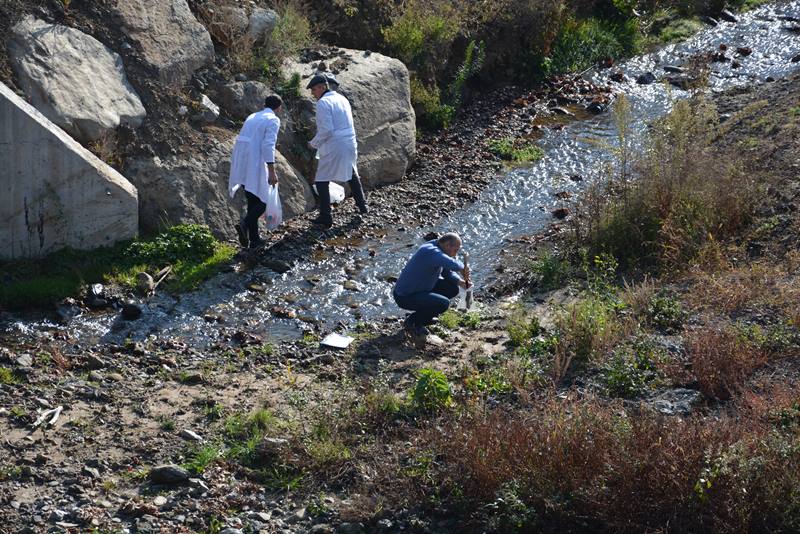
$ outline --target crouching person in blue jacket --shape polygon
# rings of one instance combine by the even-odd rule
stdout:
[[[393,296],[398,307],[415,312],[405,319],[405,332],[418,348],[422,348],[426,342],[428,333],[426,326],[432,323],[433,319],[448,309],[452,298],[459,294],[459,286],[468,289],[471,285],[469,269],[455,258],[462,245],[461,237],[455,233],[446,233],[438,239],[424,243],[414,254],[403,269],[394,287]]]

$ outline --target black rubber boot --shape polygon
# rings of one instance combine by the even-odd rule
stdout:
[[[313,220],[314,224],[330,228],[333,224],[330,201],[329,182],[325,181],[326,182],[316,182],[316,187],[319,199],[319,216]]]
[[[367,214],[368,212],[365,196],[359,176],[354,172],[352,177],[348,182],[355,202],[358,207],[361,214]]]

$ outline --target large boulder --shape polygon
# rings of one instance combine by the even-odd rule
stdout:
[[[243,120],[247,118],[250,114],[263,109],[266,96],[272,94],[271,90],[263,83],[256,81],[246,81],[242,82],[232,82],[223,86],[219,92],[219,99],[223,108],[233,117]]]
[[[375,53],[346,49],[334,49],[316,55],[314,61],[292,60],[285,63],[284,68],[288,77],[297,72],[301,78],[301,101],[298,106],[299,112],[296,126],[313,134],[315,127],[313,112],[314,99],[305,87],[311,76],[319,69],[333,72],[339,83],[338,91],[345,95],[351,102],[358,141],[359,155],[358,166],[363,181],[366,187],[395,182],[403,177],[415,154],[415,116],[410,100],[409,74],[407,68],[399,60]]]
[[[138,223],[138,202],[136,189],[122,176],[92,154],[6,86],[0,82],[0,163],[0,258],[38,257],[62,248],[89,249],[112,244],[136,236]]]
[[[138,47],[144,60],[154,68],[160,81],[166,84],[181,85],[190,78],[197,69],[212,62],[215,56],[212,40],[207,30],[194,16],[190,10],[186,0],[114,0],[114,10],[120,20],[122,29]]]
[[[7,46],[10,61],[21,87],[33,105],[49,119],[80,141],[87,142],[99,139],[106,132],[123,124],[133,127],[140,125],[146,113],[139,97],[127,80],[121,57],[92,37],[69,27],[50,24],[29,15],[13,27]]]
[[[186,223],[207,224],[218,237],[234,238],[233,225],[243,213],[244,195],[237,195],[237,199],[231,200],[228,193],[228,181],[230,169],[230,159],[235,137],[220,141],[208,135],[202,147],[198,146],[194,154],[169,156],[165,158],[145,157],[130,159],[126,162],[125,175],[138,187],[140,196],[139,209],[140,227],[143,232],[155,232],[166,222],[171,224]],[[280,190],[285,217],[289,218],[313,208],[313,198],[310,187],[282,156],[277,156],[277,170],[281,184]]]
[[[250,15],[246,34],[252,42],[261,42],[269,38],[277,24],[278,20],[278,16],[276,12],[270,9],[256,7]]]

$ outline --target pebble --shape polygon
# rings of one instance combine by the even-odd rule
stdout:
[[[154,498],[153,503],[155,506],[160,507],[164,506],[168,501],[166,497],[159,495]]]

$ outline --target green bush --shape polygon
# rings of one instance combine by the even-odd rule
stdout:
[[[170,264],[180,260],[192,260],[203,259],[213,254],[217,242],[207,226],[193,224],[175,225],[151,240],[134,242],[126,249],[125,254],[136,262],[158,264]]]
[[[755,176],[745,171],[741,162],[716,156],[710,144],[719,131],[716,111],[706,100],[678,101],[668,115],[654,124],[646,148],[633,164],[623,166],[635,169],[635,177],[611,175],[601,187],[590,191],[579,209],[583,226],[578,226],[578,241],[587,246],[590,255],[609,254],[618,259],[622,268],[655,266],[672,270],[683,269],[699,256],[706,247],[734,234],[751,220],[758,192]]]
[[[647,316],[649,324],[668,333],[673,333],[679,331],[688,315],[681,305],[680,301],[673,296],[662,291],[653,296],[648,303]]]
[[[446,376],[440,371],[427,368],[422,368],[417,373],[417,380],[415,385],[409,395],[410,405],[418,411],[432,412],[451,407],[453,403],[451,386]]]
[[[660,377],[656,364],[658,356],[652,346],[644,341],[638,340],[617,350],[609,360],[601,367],[600,378],[608,394],[616,397],[631,398],[644,394],[656,383]]]
[[[382,29],[384,40],[390,52],[397,56],[411,69],[417,71],[425,79],[432,80],[448,59],[451,44],[459,31],[459,21],[458,12],[446,2],[422,2],[413,0],[407,4],[399,17],[393,21],[391,25]]]
[[[537,278],[535,286],[543,291],[549,291],[561,288],[565,286],[572,275],[572,269],[569,261],[549,252],[545,252],[531,264],[531,269]]]
[[[580,21],[569,19],[563,24],[553,44],[552,52],[543,63],[543,70],[546,75],[584,70],[604,58],[618,58],[635,53],[639,49],[640,35],[637,19],[632,19],[622,22],[609,21],[605,19],[590,18]]]
[[[538,318],[534,315],[530,315],[522,308],[518,308],[508,317],[506,329],[509,336],[510,344],[515,347],[524,347],[528,345],[540,334],[541,330]]]
[[[453,120],[455,114],[455,110],[452,106],[441,103],[441,93],[439,88],[434,84],[430,85],[426,85],[413,75],[410,82],[411,98],[412,105],[415,111],[418,126],[424,129],[433,131],[447,128]]]

